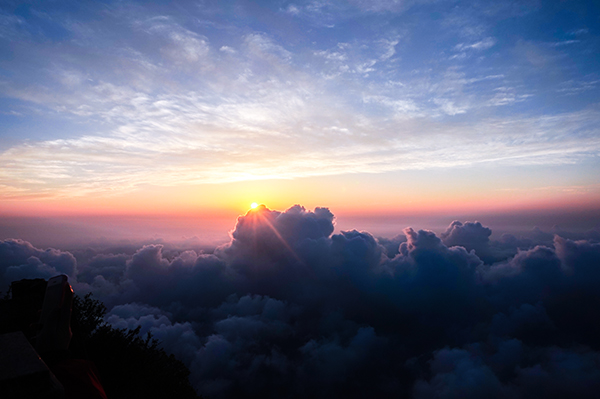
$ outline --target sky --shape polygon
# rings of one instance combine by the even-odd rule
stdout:
[[[455,218],[545,212],[550,215],[579,211],[579,228],[594,228],[600,214],[600,133],[600,27],[598,3],[591,1],[441,1],[177,2],[22,2],[4,1],[0,9],[0,214],[5,218],[67,218],[130,217],[140,229],[149,217],[191,221],[189,229],[174,229],[189,236],[201,225],[209,238],[231,229],[237,216],[245,213],[253,201],[282,211],[297,203],[312,209],[322,205],[335,211],[341,226],[380,224],[386,233],[384,220],[436,217],[443,227]],[[549,227],[559,222],[549,216],[525,221],[529,229],[544,220]]]
[[[215,2],[49,1],[27,3],[4,0],[0,6],[0,292],[17,280],[66,274],[77,296],[89,293],[107,306],[106,324],[152,334],[164,349],[188,366],[192,387],[204,397],[425,398],[596,398],[600,384],[600,3],[592,1],[462,1],[438,0]]]

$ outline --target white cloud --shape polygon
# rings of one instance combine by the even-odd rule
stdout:
[[[395,99],[383,96],[368,95],[362,98],[365,103],[371,103],[380,104],[393,110],[397,113],[409,116],[416,116],[420,114],[418,114],[419,108],[413,100],[409,99]]]
[[[593,133],[581,138],[568,132],[583,129],[594,132],[600,118],[595,108],[547,119],[535,114],[511,115],[496,120],[493,108],[523,102],[537,92],[519,80],[519,66],[505,70],[480,57],[472,65],[449,63],[446,57],[430,61],[419,53],[403,53],[411,47],[411,35],[382,25],[376,33],[349,39],[337,36],[324,44],[295,42],[284,37],[224,23],[216,36],[195,20],[172,16],[151,16],[138,10],[108,13],[125,32],[109,33],[81,22],[73,32],[74,39],[55,45],[30,42],[15,48],[15,56],[41,76],[27,70],[20,79],[1,81],[0,92],[16,104],[26,103],[29,108],[9,107],[25,117],[58,118],[74,130],[68,135],[47,136],[42,125],[38,138],[7,147],[0,155],[0,185],[3,196],[13,198],[40,195],[77,195],[93,192],[129,190],[143,184],[175,185],[179,184],[228,182],[248,179],[300,177],[355,172],[373,172],[477,164],[482,162],[563,163],[585,158],[600,149]],[[444,53],[466,58],[498,45],[485,29],[477,29],[461,39],[464,43],[446,47]],[[520,57],[535,65],[551,64],[553,48],[520,40],[507,55]],[[339,5],[325,1],[288,6],[287,12],[300,17],[308,15],[326,23]],[[569,79],[556,87],[554,93],[573,94],[597,88],[598,79],[592,75]],[[445,24],[463,30],[473,18],[456,18]],[[358,7],[395,8],[395,2],[382,2]],[[13,19],[2,22],[13,29],[18,21]],[[340,22],[347,16],[331,19]]]
[[[404,11],[406,10],[416,3],[423,2],[426,1],[410,0],[351,0],[350,3],[356,7],[364,11],[375,12],[383,12],[387,11],[398,12]]]
[[[296,5],[292,4],[291,4],[286,8],[286,12],[290,13],[291,14],[296,15],[300,14],[300,10],[299,9]]]
[[[432,101],[441,108],[441,110],[446,114],[452,116],[466,113],[468,107],[464,105],[458,105],[453,101],[443,98],[436,98]]]
[[[313,53],[317,56],[322,57],[328,60],[340,61],[344,61],[347,60],[347,56],[344,54],[336,51],[328,50],[320,50],[322,51],[317,51]]]
[[[132,24],[141,30],[158,37],[158,44],[161,52],[177,63],[194,63],[203,60],[208,54],[210,47],[207,38],[185,28],[179,24],[171,17],[160,16],[141,21],[136,21]]]
[[[212,104],[196,93],[141,100],[134,112],[138,117],[113,132],[109,137],[89,135],[80,138],[34,142],[13,147],[0,155],[0,183],[10,189],[2,190],[4,198],[23,198],[30,194],[77,195],[133,189],[141,184],[175,185],[179,184],[228,182],[249,179],[302,177],[357,172],[374,172],[472,165],[483,162],[529,164],[556,164],[573,162],[600,151],[600,135],[593,133],[600,124],[600,113],[595,109],[552,117],[505,120],[484,119],[476,123],[445,124],[416,115],[418,107],[412,100],[395,100],[383,97],[367,97],[364,101],[385,105],[391,116],[400,113],[407,115],[400,126],[379,117],[352,114],[350,110],[322,106],[332,99],[313,103],[303,100],[295,88],[282,92],[279,86],[261,98],[248,103],[234,97],[220,104]],[[434,101],[446,115],[464,114],[465,109],[451,101],[441,98]],[[589,132],[579,137],[571,133],[575,130]]]
[[[469,44],[461,43],[455,46],[454,49],[458,51],[474,50],[479,51],[487,50],[495,45],[496,41],[493,37],[489,37],[477,42]]]
[[[600,83],[600,80],[596,79],[593,77],[588,77],[588,79],[582,80],[569,80],[561,83],[558,88],[557,92],[568,95],[575,95],[587,91],[596,89]]]
[[[228,46],[223,46],[221,47],[220,47],[219,51],[231,54],[235,54],[236,53],[235,49],[232,48]]]
[[[399,43],[399,39],[393,40],[387,40],[383,39],[380,41],[385,51],[380,57],[380,60],[386,60],[390,58],[396,54],[396,51],[395,46]]]
[[[15,15],[8,15],[0,12],[0,38],[8,38],[17,37],[21,33],[19,28],[25,25],[25,21],[21,18]]]
[[[270,38],[267,35],[259,33],[253,33],[245,36],[244,41],[250,53],[260,57],[268,56],[275,57],[282,61],[286,62],[290,60],[293,54],[291,53],[281,46],[277,44]]]
[[[563,40],[565,41],[560,41],[551,43],[549,44],[553,47],[560,47],[578,43],[581,41],[577,40]]]

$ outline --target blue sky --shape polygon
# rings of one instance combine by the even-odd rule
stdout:
[[[588,203],[600,195],[598,155],[600,147],[599,5],[591,1],[555,2],[366,1],[254,2],[8,2],[3,2],[0,17],[0,197],[7,204],[26,199],[37,201],[117,195],[142,191],[149,187],[191,187],[259,180],[335,178],[351,174],[367,184],[382,180],[375,190],[385,196],[386,186],[403,184],[412,170],[421,173],[423,185],[412,182],[404,188],[419,197],[429,195],[423,187],[449,184],[438,170],[453,170],[451,184],[463,190],[465,197],[485,190],[487,199],[502,197],[505,192],[548,190],[563,204],[570,201],[566,193],[579,192]]]

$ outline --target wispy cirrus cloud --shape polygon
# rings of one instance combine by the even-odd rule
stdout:
[[[143,184],[168,185],[227,182],[251,179],[289,178],[359,172],[377,172],[472,165],[480,163],[531,164],[549,164],[572,163],[590,156],[600,150],[600,142],[596,137],[600,113],[596,109],[544,118],[518,118],[510,121],[489,119],[475,124],[444,124],[419,117],[417,106],[411,101],[390,101],[384,98],[366,98],[367,101],[383,105],[390,117],[398,112],[406,115],[400,127],[391,119],[351,114],[340,108],[335,115],[322,113],[319,104],[312,105],[296,91],[281,92],[278,86],[270,95],[250,101],[235,96],[217,105],[197,93],[141,99],[128,112],[132,114],[127,124],[123,124],[106,136],[88,135],[80,138],[35,142],[13,147],[0,155],[2,183],[15,189],[4,193],[10,197],[21,195],[13,190],[25,187],[32,191],[77,195],[106,189],[127,190]],[[467,112],[448,103],[439,105],[450,115]],[[107,110],[106,118],[113,119],[114,107]],[[582,133],[578,136],[572,133],[576,129]],[[377,137],[369,133],[378,130]],[[479,131],[489,132],[484,137]]]
[[[400,18],[413,9],[383,2],[367,14],[381,22],[375,28],[350,35],[342,28],[332,37],[327,27],[311,25],[304,39],[287,39],[277,30],[239,25],[239,19],[214,18],[218,11],[202,9],[197,19],[156,8],[116,6],[101,10],[102,20],[79,20],[74,16],[62,19],[62,29],[68,32],[69,40],[36,40],[31,32],[20,32],[17,25],[29,23],[15,17],[5,17],[3,25],[19,39],[12,44],[14,61],[1,64],[12,72],[11,78],[0,77],[0,92],[10,100],[10,111],[2,114],[6,118],[59,119],[70,128],[68,136],[55,127],[51,136],[40,121],[41,134],[20,137],[0,155],[0,174],[4,197],[28,196],[79,195],[91,192],[130,190],[145,184],[169,185],[226,182],[254,179],[302,177],[360,172],[375,173],[387,171],[475,165],[483,163],[553,164],[580,162],[597,153],[597,107],[589,101],[579,109],[558,109],[546,114],[535,107],[546,90],[567,94],[592,93],[596,85],[595,73],[575,77],[561,63],[574,45],[547,46],[547,41],[517,39],[507,45],[498,40],[486,22],[494,13],[482,15],[475,7],[462,14],[446,13],[440,25],[392,26],[390,15]],[[326,2],[308,2],[275,9],[275,13],[300,30],[308,14],[326,16],[340,23],[365,18],[350,11],[367,6],[356,3],[337,19],[331,10],[341,6]],[[536,78],[559,71],[572,78],[549,86]],[[424,46],[419,35],[437,29],[436,40]],[[516,61],[508,66],[498,63],[499,54]],[[577,33],[583,49],[588,33]],[[515,109],[516,104],[528,105],[526,112]],[[468,26],[479,27],[466,33]],[[447,57],[459,53],[466,57]]]
[[[493,37],[488,37],[484,39],[473,43],[460,43],[453,48],[458,51],[463,51],[470,50],[481,51],[486,50],[494,46],[496,41]]]

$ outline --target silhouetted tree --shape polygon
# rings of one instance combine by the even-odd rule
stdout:
[[[134,330],[115,329],[104,322],[106,307],[99,301],[94,299],[88,294],[82,298],[74,296],[72,320],[73,339],[71,349],[76,357],[86,357],[94,362],[99,371],[101,380],[108,397],[113,399],[124,398],[199,398],[188,381],[189,371],[183,363],[159,347],[159,342],[149,334],[144,338],[139,336],[140,326]]]

